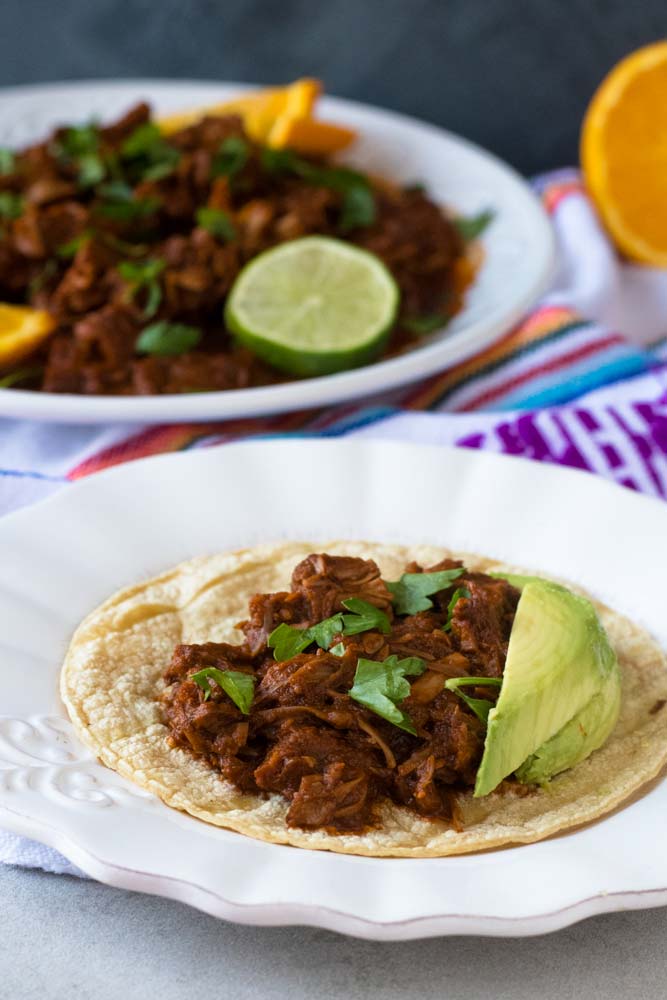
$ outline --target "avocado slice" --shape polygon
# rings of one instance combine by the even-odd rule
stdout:
[[[614,727],[619,716],[621,696],[620,685],[617,681],[616,674],[612,672],[602,688],[557,734],[545,743],[518,768],[514,775],[520,782],[544,785],[554,775],[574,766],[604,744]]]
[[[579,762],[604,742],[616,721],[620,702],[620,674],[615,653],[591,603],[561,586],[538,578],[497,573],[522,589],[511,633],[500,695],[489,715],[483,758],[478,770],[474,794],[479,797],[489,794],[504,778],[518,770],[520,780],[544,782],[552,775]]]

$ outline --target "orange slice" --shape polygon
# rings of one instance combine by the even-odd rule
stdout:
[[[667,266],[667,42],[658,42],[638,50],[620,62],[603,81],[591,101],[584,120],[581,137],[581,160],[586,184],[603,221],[617,246],[631,259],[657,266]]]
[[[286,113],[278,118],[268,135],[268,145],[278,149],[288,147],[302,153],[318,155],[326,155],[334,153],[346,147],[357,137],[353,130],[335,124],[304,117],[294,117]]]
[[[279,117],[286,112],[292,115],[307,117],[312,115],[315,102],[321,90],[321,82],[305,77],[283,88],[269,88],[244,94],[233,100],[210,106],[206,108],[193,109],[158,119],[158,123],[163,133],[167,135],[196,123],[206,116],[221,116],[229,114],[237,114],[242,117],[248,135],[257,142],[265,143],[272,128]]]
[[[0,370],[5,370],[32,353],[47,336],[51,333],[55,326],[55,321],[47,312],[29,307],[0,303]]]
[[[286,100],[282,113],[298,117],[312,117],[316,102],[322,91],[321,81],[310,78],[303,78],[286,87]]]

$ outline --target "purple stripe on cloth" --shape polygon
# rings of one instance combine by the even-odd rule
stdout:
[[[518,422],[518,429],[529,450],[530,457],[539,460],[543,460],[549,457],[549,447],[546,440],[538,428],[535,416],[530,414],[519,417]]]
[[[574,412],[584,428],[589,431],[594,431],[600,428],[599,422],[591,412],[583,409],[576,409]]]
[[[660,479],[651,460],[652,449],[648,441],[638,433],[634,432],[627,422],[615,407],[609,407],[608,411],[610,415],[626,433],[628,439],[634,446],[637,455],[650,478],[659,491],[661,487]]]
[[[576,443],[572,435],[568,430],[563,419],[558,414],[554,413],[552,417],[553,422],[561,432],[566,442],[566,447],[560,459],[560,464],[564,464],[572,467],[590,471],[594,471],[594,466],[590,464]]]
[[[614,469],[619,468],[622,464],[622,459],[618,451],[614,445],[607,443],[603,443],[601,446],[602,452],[606,457],[610,469]]]

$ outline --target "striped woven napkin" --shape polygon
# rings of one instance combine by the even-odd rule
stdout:
[[[145,456],[216,444],[256,435],[366,436],[477,448],[590,470],[637,490],[667,499],[667,272],[621,263],[600,227],[576,171],[566,170],[540,177],[533,183],[552,217],[558,238],[559,264],[553,286],[536,308],[498,343],[472,360],[387,396],[319,411],[205,424],[142,426],[73,427],[0,420],[0,514],[39,500],[75,480],[105,468]],[[82,874],[57,852],[0,830],[0,861],[54,871]]]

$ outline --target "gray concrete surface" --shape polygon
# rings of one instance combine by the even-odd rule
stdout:
[[[178,903],[110,888],[93,882],[0,866],[0,999],[5,1000],[179,1000],[214,997],[218,1000],[377,1000],[581,1000],[658,1000],[667,992],[667,909],[622,913],[594,918],[552,935],[528,939],[455,938],[386,944],[360,941],[309,928],[266,929],[238,926],[215,920]]]

